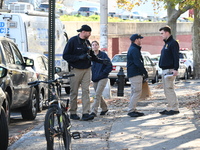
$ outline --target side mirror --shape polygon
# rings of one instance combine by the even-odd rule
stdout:
[[[55,73],[60,73],[62,70],[60,67],[55,67]]]
[[[35,60],[31,59],[28,58],[24,60],[26,61],[25,64],[26,62],[26,66],[31,67],[35,66],[34,65],[34,61]]]
[[[6,76],[8,71],[7,69],[1,66],[0,67],[0,78],[2,78]]]

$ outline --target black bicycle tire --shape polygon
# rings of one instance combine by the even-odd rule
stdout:
[[[64,135],[65,133],[66,140],[63,140],[66,142],[65,145],[66,150],[71,150],[71,139],[70,126],[71,126],[69,116],[64,114],[63,112],[63,118],[65,118],[63,121]]]
[[[8,140],[9,142],[8,137],[9,137],[8,128],[6,116],[5,112],[3,108],[4,107],[0,107],[0,112],[1,110],[0,117],[0,150],[7,150],[8,144]]]
[[[55,115],[57,111],[57,108],[56,107],[52,107],[50,108],[49,108],[46,114],[45,119],[44,125],[45,131],[45,135],[47,143],[47,149],[49,150],[53,150],[54,148],[54,138],[52,138],[50,131],[50,126],[49,121],[50,123],[50,117],[53,117],[51,121],[54,125],[52,126],[56,125],[52,122],[59,117]],[[66,150],[70,150],[71,148],[71,138],[70,131],[67,131],[67,127],[70,125],[67,125],[68,121],[67,122],[67,118],[65,114],[64,113],[62,118],[63,123],[63,126],[61,127],[65,127],[63,129],[64,133],[63,134],[63,142],[65,143],[63,143]],[[62,143],[61,144],[62,146]]]

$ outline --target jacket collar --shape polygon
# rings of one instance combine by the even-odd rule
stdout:
[[[132,45],[140,50],[141,48],[142,47],[134,43],[132,43]]]
[[[173,39],[173,38],[172,34],[167,40],[164,40],[165,43]]]

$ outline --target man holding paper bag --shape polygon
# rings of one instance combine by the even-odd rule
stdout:
[[[128,116],[133,117],[139,117],[144,115],[144,113],[138,112],[136,109],[137,103],[140,99],[142,94],[142,85],[144,81],[145,83],[148,77],[148,74],[144,66],[143,58],[141,54],[141,41],[143,37],[141,35],[137,34],[133,34],[130,38],[131,42],[127,55],[127,77],[128,77],[131,84],[131,90],[130,101],[128,111]]]

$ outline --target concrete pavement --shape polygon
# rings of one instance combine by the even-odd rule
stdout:
[[[134,118],[127,116],[127,108],[129,97],[130,87],[126,87],[124,97],[116,97],[116,87],[112,87],[113,98],[106,101],[109,105],[109,111],[107,115],[103,116],[98,116],[92,121],[72,121],[72,127],[71,131],[80,131],[82,138],[77,140],[72,140],[72,150],[148,150],[196,150],[200,149],[200,129],[199,114],[200,110],[189,107],[188,102],[195,104],[199,99],[200,82],[197,80],[189,80],[186,82],[177,82],[176,89],[180,104],[180,114],[172,116],[161,116],[158,112],[166,108],[165,104],[166,104],[165,98],[163,93],[162,84],[159,83],[154,85],[149,85],[153,94],[152,97],[138,103],[138,110],[144,112],[145,116]],[[20,150],[24,149],[31,150],[46,150],[46,145],[43,124],[41,124],[26,134],[20,139],[8,148],[10,150]],[[79,107],[79,112],[81,112],[81,104]]]

